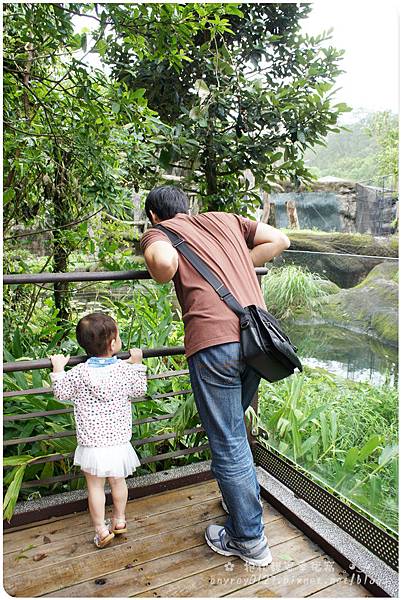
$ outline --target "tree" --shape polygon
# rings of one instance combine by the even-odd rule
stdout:
[[[69,4],[67,11],[62,5],[30,4],[8,4],[5,11],[4,28],[5,43],[4,70],[4,120],[5,168],[4,215],[5,233],[16,224],[34,225],[52,231],[52,265],[55,272],[68,271],[68,258],[73,249],[83,245],[83,231],[76,232],[73,228],[103,208],[115,214],[130,202],[130,189],[125,184],[120,162],[134,152],[140,140],[148,138],[150,147],[158,126],[157,115],[149,109],[141,91],[128,89],[124,83],[110,81],[103,71],[90,69],[79,54],[89,54],[87,35],[74,33],[72,15],[81,5]],[[68,285],[61,282],[54,285],[55,302],[61,320],[68,317]],[[106,24],[99,31],[94,45],[99,44],[104,35]]]
[[[381,111],[374,114],[369,121],[367,128],[367,134],[375,140],[379,148],[377,155],[377,165],[378,175],[385,176],[391,176],[394,178],[393,189],[396,190],[398,186],[398,160],[399,156],[398,151],[399,132],[398,127],[398,117],[389,111]]]
[[[396,182],[398,171],[398,128],[397,117],[388,112],[377,112],[373,113],[366,113],[353,123],[348,125],[345,131],[329,134],[325,141],[325,146],[314,150],[308,150],[305,155],[305,159],[310,169],[314,171],[317,177],[333,176],[354,181],[369,183],[376,185],[383,185],[383,176],[396,181],[392,181],[393,189],[397,187]],[[385,186],[390,185],[390,181],[386,181]]]
[[[338,64],[343,52],[324,46],[330,34],[313,37],[301,35],[299,22],[311,11],[309,5],[255,4],[221,4],[213,17],[215,24],[223,23],[223,29],[190,30],[185,62],[177,65],[162,57],[132,56],[131,47],[117,42],[126,34],[126,21],[114,15],[113,25],[116,38],[108,47],[104,58],[111,68],[116,79],[123,81],[132,89],[145,88],[149,105],[170,128],[165,145],[159,156],[160,165],[166,169],[176,166],[186,169],[188,190],[197,186],[205,208],[247,210],[245,204],[260,203],[259,194],[249,188],[249,182],[242,175],[245,169],[250,169],[255,177],[255,185],[268,191],[273,183],[284,178],[307,181],[311,177],[302,159],[305,149],[323,141],[328,131],[338,131],[336,125],[339,115],[349,108],[344,104],[332,104],[334,80],[341,72]],[[162,17],[165,30],[176,41],[174,23],[184,20],[187,6],[169,5]],[[200,20],[210,17],[208,5],[190,5]],[[137,9],[125,4],[125,13]]]

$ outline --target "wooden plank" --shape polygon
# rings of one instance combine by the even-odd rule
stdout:
[[[81,528],[65,531],[63,537],[53,542],[48,536],[41,536],[41,541],[46,537],[49,541],[44,540],[42,545],[15,551],[4,556],[3,568],[5,572],[17,574],[36,569],[46,565],[51,569],[54,564],[74,556],[78,559],[88,554],[97,553],[97,549],[93,543],[94,530],[90,525],[84,532]],[[158,514],[146,517],[138,516],[127,520],[128,530],[126,534],[116,537],[112,546],[119,545],[128,541],[143,540],[155,535],[176,530],[183,526],[189,526],[204,521],[223,516],[224,512],[218,499],[211,500],[178,509],[170,513]],[[39,562],[35,561],[36,556],[43,554],[43,559]],[[76,534],[70,536],[70,532]]]
[[[228,596],[233,597],[265,597],[266,591],[270,594],[272,593],[279,597],[304,598],[315,592],[344,579],[344,573],[340,565],[325,556],[320,556],[294,567],[282,573],[278,573],[246,587],[239,589]]]
[[[10,595],[36,596],[55,591],[91,579],[97,579],[102,578],[111,572],[122,570],[129,564],[135,564],[140,565],[145,562],[156,560],[190,548],[204,544],[204,529],[210,522],[224,524],[225,517],[219,517],[193,525],[181,527],[174,530],[146,538],[146,544],[143,540],[136,540],[120,543],[116,543],[100,551],[96,550],[83,556],[69,558],[53,564],[51,568],[45,565],[19,573],[14,573],[4,578],[4,587]],[[267,526],[281,541],[289,537],[298,535],[294,528],[288,525],[284,519],[279,519]]]
[[[179,508],[221,497],[219,489],[216,481],[210,481],[200,484],[192,485],[129,501],[127,505],[126,514],[127,518],[138,516],[142,518],[175,510]],[[89,512],[85,511],[71,516],[55,518],[33,526],[25,526],[17,531],[13,530],[4,534],[4,554],[27,547],[31,544],[40,545],[44,542],[40,538],[46,535],[52,541],[64,538],[67,531],[70,533],[84,527],[88,532],[92,529]],[[112,507],[106,506],[106,517],[111,515]]]
[[[353,582],[351,577],[349,576],[343,580],[328,587],[322,589],[310,595],[309,597],[339,598],[364,597],[372,597],[372,594],[365,588],[360,584]]]
[[[126,597],[134,595],[140,595],[159,586],[184,578],[191,576],[215,566],[224,565],[228,559],[212,551],[206,544],[202,533],[198,546],[168,555],[164,557],[138,565],[134,564],[131,568],[107,574],[99,580],[95,578],[50,594],[53,597],[91,597],[95,596],[112,597]],[[268,526],[269,534],[272,544],[283,544],[283,539],[293,534],[293,530],[287,530],[285,519],[280,522],[276,522]]]
[[[267,579],[277,573],[285,573],[291,566],[303,563],[312,559],[322,552],[318,547],[309,540],[303,538],[300,532],[288,529],[288,523],[284,521],[281,538],[274,532],[273,528],[276,523],[267,528],[267,534],[273,557],[273,562],[267,567],[261,568],[248,565],[238,558],[234,557],[223,557],[219,566],[204,570],[195,575],[184,579],[178,578],[172,583],[152,589],[152,581],[147,590],[137,593],[138,596],[151,597],[211,597],[218,598],[229,594],[237,590],[243,592],[255,581]],[[153,576],[153,581],[157,582],[157,574]],[[295,536],[290,539],[284,539],[290,535]]]
[[[38,539],[41,543],[40,547],[32,545],[26,546],[22,549],[4,555],[4,570],[16,573],[20,573],[26,570],[31,570],[47,564],[48,566],[72,556],[78,557],[97,551],[93,543],[93,528],[89,522],[86,530],[82,527],[77,529],[73,536],[71,530],[64,530],[64,535],[53,542],[49,536],[42,536]],[[143,517],[139,515],[127,520],[128,532],[116,538],[114,545],[133,540],[140,540],[158,534],[174,530],[179,526],[186,526],[225,515],[219,499],[213,499],[188,506],[166,513]],[[279,518],[269,511],[266,515],[266,523]],[[35,562],[34,558],[41,554],[47,554],[40,562]]]
[[[36,569],[6,576],[3,581],[4,589],[12,596],[39,596],[93,578],[100,578],[111,572],[123,569],[129,564],[139,564],[203,544],[205,522],[187,527],[177,528],[171,532],[164,533],[147,538],[145,545],[142,540],[115,544],[98,551],[90,553],[82,557],[72,557],[53,565],[51,569],[47,566],[41,566]],[[224,517],[219,517],[211,522],[224,523]]]

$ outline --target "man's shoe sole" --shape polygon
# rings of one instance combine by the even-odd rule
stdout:
[[[208,538],[205,531],[205,538],[206,542],[211,549],[217,553],[224,556],[237,556],[245,562],[254,566],[258,566],[263,567],[268,566],[272,561],[272,557],[271,552],[269,557],[262,560],[254,559],[242,555],[238,550],[238,554],[234,551],[225,551],[215,546]]]

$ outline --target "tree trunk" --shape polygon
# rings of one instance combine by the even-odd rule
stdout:
[[[263,208],[263,214],[260,221],[267,224],[269,219],[270,213],[270,209],[271,205],[270,201],[270,197],[268,193],[264,191],[262,191]]]
[[[260,222],[266,223],[273,227],[276,227],[276,207],[275,203],[270,201],[270,197],[267,192],[263,191],[262,195],[263,203],[263,214]]]
[[[219,206],[218,208],[216,201],[213,197],[217,194],[217,175],[216,158],[212,147],[207,146],[207,153],[205,173],[207,186],[207,196],[211,198],[208,205],[208,210],[218,210]]]
[[[205,155],[206,159],[205,166],[205,175],[207,186],[207,196],[211,198],[208,201],[208,210],[213,211],[217,211],[221,208],[218,204],[216,197],[218,189],[217,182],[217,163],[216,152],[214,146],[214,139],[211,118],[213,117],[212,113],[212,107],[209,108],[209,128],[206,136]]]
[[[276,204],[272,202],[270,202],[270,211],[267,223],[273,227],[276,227]]]
[[[300,229],[295,200],[288,200],[286,203],[286,207],[288,219],[289,227],[291,229]]]
[[[68,268],[68,258],[71,251],[64,237],[64,226],[72,220],[68,208],[67,197],[68,165],[71,159],[66,151],[61,152],[55,149],[56,169],[54,181],[54,185],[52,189],[52,199],[54,220],[53,245],[53,273],[67,272]],[[70,309],[70,304],[69,283],[64,281],[54,282],[54,298],[55,306],[58,310],[58,326],[69,319]]]

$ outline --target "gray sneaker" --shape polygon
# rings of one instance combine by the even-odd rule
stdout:
[[[247,547],[243,544],[238,544],[231,539],[225,528],[219,525],[209,525],[205,532],[205,538],[207,543],[211,549],[220,554],[226,556],[237,556],[247,563],[256,566],[263,567],[269,565],[272,561],[272,556],[265,535],[260,541],[256,542],[253,546]]]

